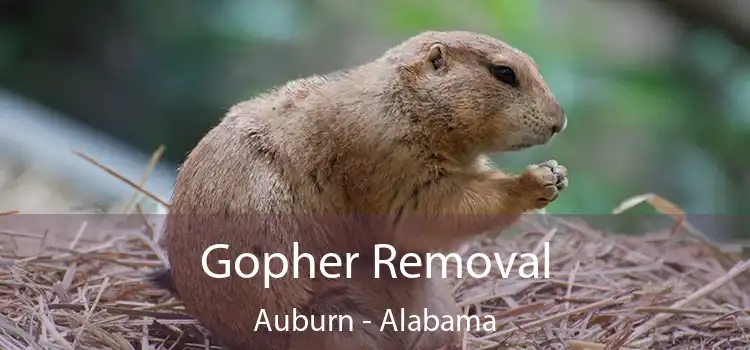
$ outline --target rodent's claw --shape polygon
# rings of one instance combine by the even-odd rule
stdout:
[[[524,188],[523,193],[527,193],[529,197],[534,202],[530,205],[535,209],[540,209],[545,207],[558,198],[560,192],[568,186],[567,169],[554,160],[550,160],[542,163],[528,166],[525,171],[521,176],[521,181]]]
[[[557,161],[555,160],[549,160],[540,164],[540,165],[547,166],[551,168],[556,167],[559,165]]]
[[[558,190],[563,190],[568,186],[569,182],[567,175],[567,168],[561,165],[555,160],[549,160],[540,164],[541,165],[547,167],[551,170],[552,173],[556,175],[556,186]]]

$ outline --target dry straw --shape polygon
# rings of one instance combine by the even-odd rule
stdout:
[[[486,333],[465,333],[464,342],[455,349],[608,349],[750,349],[750,296],[749,262],[708,240],[687,222],[684,214],[678,207],[655,195],[643,195],[627,201],[614,212],[619,213],[645,201],[662,213],[675,218],[674,229],[635,236],[620,236],[597,231],[583,221],[550,217],[532,217],[520,222],[523,234],[481,239],[463,248],[461,254],[483,253],[542,252],[544,242],[550,242],[549,269],[550,279],[527,280],[513,274],[507,278],[492,276],[479,280],[468,278],[455,279],[453,290],[457,302],[467,312],[495,316],[497,329]],[[207,340],[201,327],[186,315],[178,300],[143,282],[144,274],[161,265],[163,256],[156,244],[158,229],[144,227],[141,231],[120,232],[84,246],[82,236],[91,236],[84,224],[67,247],[47,247],[45,253],[31,257],[15,256],[12,245],[5,247],[0,256],[0,349],[220,349]],[[122,179],[143,195],[153,197],[134,182]],[[92,163],[120,178],[116,172],[82,155]],[[13,234],[5,233],[13,242]]]

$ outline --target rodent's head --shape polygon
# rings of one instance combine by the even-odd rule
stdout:
[[[565,129],[567,122],[564,110],[551,92],[533,59],[526,54],[497,39],[485,35],[469,32],[454,31],[450,32],[426,32],[409,39],[385,53],[381,59],[398,68],[398,74],[409,88],[406,93],[413,94],[417,102],[412,106],[415,122],[426,123],[434,130],[442,132],[445,138],[459,140],[476,152],[495,152],[521,149],[547,143],[552,137]]]

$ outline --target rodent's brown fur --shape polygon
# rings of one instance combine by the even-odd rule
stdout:
[[[487,231],[503,229],[524,212],[547,206],[567,184],[566,169],[553,162],[530,166],[521,175],[507,175],[491,168],[486,154],[515,150],[546,143],[565,125],[565,115],[530,57],[495,38],[473,32],[457,32],[426,32],[405,41],[370,63],[345,71],[297,80],[232,107],[224,119],[201,140],[181,167],[175,187],[163,242],[172,270],[160,276],[183,301],[187,309],[229,349],[316,350],[341,349],[406,350],[420,335],[407,332],[379,332],[379,324],[387,308],[420,314],[425,307],[433,314],[459,314],[455,303],[441,279],[373,279],[373,244],[392,244],[399,253],[449,251],[466,240]],[[214,250],[212,260],[232,259],[242,253],[281,253],[291,257],[293,241],[299,242],[301,252],[311,253],[317,259],[327,253],[361,253],[350,279],[305,278],[306,270],[296,279],[289,273],[264,290],[262,277],[214,279],[205,274],[200,264],[202,251],[216,243],[229,244],[229,250]],[[262,307],[271,316],[291,314],[292,307],[308,314],[344,314],[374,322],[369,325],[357,324],[353,333],[320,332],[276,333],[253,329]],[[438,331],[423,334],[412,350],[434,350],[457,339],[457,334]],[[520,83],[516,88],[494,78],[487,67],[488,63],[512,66]]]

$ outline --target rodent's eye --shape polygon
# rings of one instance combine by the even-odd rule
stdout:
[[[502,82],[512,86],[517,86],[518,84],[517,76],[516,75],[512,68],[505,66],[496,66],[492,65],[494,66],[490,66],[490,70],[494,77]]]

